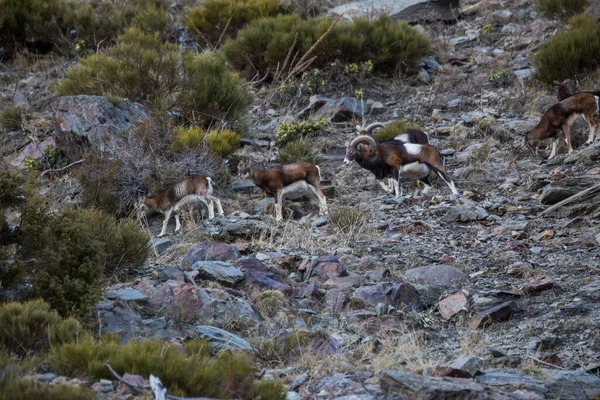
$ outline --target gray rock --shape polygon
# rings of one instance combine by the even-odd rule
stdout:
[[[429,58],[423,60],[427,69],[434,70],[435,70],[441,67],[440,63],[438,62],[434,59]]]
[[[283,278],[279,272],[269,269],[259,260],[253,257],[245,257],[235,262],[235,266],[244,272],[244,281],[240,289],[248,295],[253,295],[261,292],[265,290],[279,290],[287,296],[290,296],[292,292],[292,288],[287,283],[283,282]]]
[[[350,121],[354,118],[362,118],[365,114],[369,112],[370,107],[367,101],[358,99],[351,97],[344,97],[335,101],[326,103],[314,113],[314,119],[324,118],[332,122],[339,122]]]
[[[226,242],[233,242],[239,239],[249,239],[260,233],[268,231],[270,228],[266,222],[256,218],[227,217],[225,218],[216,218],[212,220],[203,220],[198,228],[203,234],[207,234],[214,239]]]
[[[49,137],[42,141],[37,143],[32,143],[28,145],[22,150],[20,155],[11,162],[11,166],[13,166],[20,169],[24,169],[24,160],[27,158],[32,158],[38,160],[43,157],[45,150],[46,146],[57,147],[56,139],[53,137]]]
[[[165,252],[171,245],[172,244],[171,240],[167,237],[163,237],[159,238],[153,238],[152,240],[152,244],[156,253],[160,255],[161,254]]]
[[[100,331],[114,333],[120,335],[122,339],[127,339],[140,336],[141,327],[140,329],[141,318],[138,313],[134,312],[131,308],[124,303],[116,301],[108,301],[106,302],[102,302],[97,305],[97,313]]]
[[[431,1],[407,0],[396,0],[392,2],[399,7],[403,7],[402,11],[397,13],[389,12],[390,18],[394,20],[406,20],[411,23],[421,22],[422,23],[440,21],[455,21],[460,15],[457,11],[460,7],[460,0],[454,0]]]
[[[375,308],[379,303],[392,306],[399,309],[422,310],[423,306],[419,293],[416,288],[409,283],[397,283],[393,284],[385,283],[361,287],[355,290],[354,296]]]
[[[312,225],[314,227],[320,227],[326,225],[328,221],[328,217],[326,215],[315,220]]]
[[[34,376],[36,380],[43,382],[50,382],[56,378],[56,375],[52,373],[45,373],[43,374],[37,374]]]
[[[421,68],[418,73],[417,78],[421,83],[427,84],[431,82],[431,78],[428,72],[423,68]]]
[[[231,186],[231,189],[236,192],[243,193],[251,193],[260,190],[254,183],[250,182],[245,182],[241,183],[236,183]]]
[[[470,145],[462,151],[456,153],[455,155],[455,159],[460,162],[465,162],[469,161],[472,157],[473,153],[474,152],[482,148],[487,145],[484,143],[476,143]]]
[[[429,265],[421,267],[415,268],[408,270],[404,273],[404,278],[414,284],[418,284],[436,286],[450,287],[467,280],[468,276],[462,271],[455,267],[447,265]]]
[[[471,328],[475,329],[480,328],[484,328],[490,325],[494,322],[501,322],[506,321],[511,319],[516,311],[514,302],[510,301],[491,308],[480,313],[474,317],[470,324]]]
[[[240,253],[237,247],[233,245],[224,243],[214,243],[202,242],[196,244],[188,250],[181,263],[181,265],[184,270],[189,270],[197,261],[223,261],[223,262],[236,260],[240,257]]]
[[[194,328],[195,333],[197,333],[200,338],[206,338],[215,350],[219,351],[231,349],[238,350],[252,350],[253,348],[247,341],[239,336],[216,327],[207,325],[199,325]]]
[[[130,130],[136,123],[145,121],[148,117],[148,111],[145,107],[127,100],[117,106],[110,103],[106,97],[98,96],[79,95],[62,97],[58,98],[55,109],[54,118],[61,136],[75,136],[84,138],[94,147],[102,151],[114,149],[117,132]]]
[[[584,175],[580,176],[574,176],[562,179],[545,186],[540,197],[540,202],[549,205],[555,204],[588,188],[600,183],[600,176],[588,175]],[[597,208],[595,207],[591,207],[592,210]],[[581,203],[578,199],[577,203]]]
[[[159,271],[158,275],[159,279],[163,280],[164,281],[172,280],[176,281],[183,282],[185,281],[185,277],[183,272],[178,268],[174,267],[168,267]]]
[[[18,91],[14,94],[13,99],[13,104],[16,106],[22,106],[26,107],[29,106],[29,102],[27,98],[22,92]]]
[[[189,268],[192,270],[198,271],[198,276],[203,279],[212,280],[231,285],[238,283],[244,279],[244,274],[239,269],[228,263],[221,261],[197,261]]]
[[[458,98],[448,101],[447,106],[448,108],[452,108],[457,107],[461,104],[461,99]]]
[[[290,385],[290,389],[295,390],[296,390],[305,383],[308,379],[309,378],[307,374],[303,374],[296,376]]]
[[[150,298],[134,288],[122,288],[118,289],[114,289],[105,291],[105,296],[110,299],[117,299],[123,301],[145,301]]]
[[[463,204],[450,207],[446,215],[442,219],[443,222],[465,222],[483,220],[489,217],[489,213],[485,209],[479,206],[475,203],[470,201]]]

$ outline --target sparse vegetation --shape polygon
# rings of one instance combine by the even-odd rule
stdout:
[[[385,126],[385,127],[379,130],[374,133],[373,138],[378,141],[389,139],[401,134],[409,129],[423,130],[424,128],[417,124],[412,123],[408,123],[403,120],[397,120]]]
[[[314,148],[307,139],[301,138],[285,144],[279,151],[279,160],[283,165],[300,161],[304,161],[316,164],[319,162],[319,156],[315,153]]]
[[[385,15],[374,21],[359,17],[350,22],[339,22],[316,48],[316,58],[312,66],[318,68],[328,65],[337,59],[344,63],[359,63],[369,61],[373,62],[373,69],[382,72],[391,72],[404,71],[425,54],[430,45],[426,37],[411,27],[404,21],[394,22]],[[327,18],[302,20],[298,15],[281,15],[254,21],[238,32],[237,38],[228,40],[222,49],[228,60],[249,79],[257,74],[261,76],[268,74],[272,76],[280,69],[291,66],[284,64],[290,49],[295,42],[294,53],[305,54],[329,28],[333,21]]]
[[[7,130],[15,130],[21,128],[22,118],[22,110],[20,107],[11,105],[3,108],[0,112],[0,126]]]
[[[494,86],[499,87],[503,87],[508,85],[511,81],[511,74],[509,70],[504,69],[497,71],[493,71],[489,73],[488,78],[489,82]]]
[[[563,20],[565,20],[573,16],[584,12],[588,4],[587,0],[535,0],[534,2],[537,10],[549,19],[557,18]]]
[[[257,384],[254,379],[254,369],[243,354],[224,352],[213,358],[210,357],[210,345],[202,341],[191,344],[186,342],[183,352],[174,345],[155,340],[139,342],[131,341],[123,345],[116,340],[104,340],[100,343],[89,340],[80,340],[79,342],[56,347],[50,357],[50,365],[56,373],[69,376],[90,377],[96,379],[113,377],[105,366],[107,362],[120,374],[127,372],[147,377],[151,374],[158,375],[171,394],[183,396],[204,396],[218,398],[228,398],[253,399],[252,394],[265,400],[276,399],[283,399],[283,387],[275,382]]]
[[[11,370],[0,382],[0,400],[28,400],[32,399],[41,400],[91,400],[95,398],[90,391],[83,387],[66,384],[49,385],[36,382],[30,378],[20,378],[17,373]]]
[[[237,74],[230,71],[219,57],[209,52],[198,55],[187,53],[180,56],[180,48],[176,45],[162,42],[157,34],[146,33],[137,28],[130,28],[119,38],[116,46],[108,49],[105,54],[99,53],[91,55],[81,60],[80,65],[68,71],[66,76],[60,83],[57,90],[57,95],[75,95],[79,94],[102,95],[129,99],[147,104],[157,111],[174,111],[179,113],[186,119],[200,125],[205,126],[226,121],[233,126],[244,127],[248,107],[252,101],[252,97],[246,85]]]
[[[188,128],[179,126],[178,131],[173,140],[173,144],[177,150],[182,151],[186,149],[198,149],[207,146],[212,151],[221,157],[226,157],[238,148],[241,140],[240,135],[230,130],[211,130],[207,132],[197,127]]]
[[[561,81],[568,78],[572,78],[594,70],[600,65],[600,26],[593,16],[580,16],[571,21],[571,29],[560,32],[543,43],[535,54],[533,62],[537,69],[536,78],[549,84],[556,80]]]
[[[189,9],[186,16],[186,25],[189,32],[194,35],[200,32],[215,46],[221,37],[228,37],[235,36],[236,32],[249,23],[259,18],[272,17],[282,12],[279,0],[209,0],[202,3],[202,8],[198,7]]]
[[[363,226],[369,221],[369,214],[357,207],[336,207],[331,210],[329,217],[329,222],[339,230],[344,233],[350,233],[358,228]]]
[[[254,302],[256,307],[261,314],[266,317],[272,318],[278,311],[282,310],[286,303],[283,293],[278,290],[267,290],[260,293],[254,297]]]
[[[304,120],[299,122],[290,122],[292,123],[283,122],[279,125],[276,131],[276,135],[277,141],[280,146],[283,146],[293,141],[300,139],[305,139],[316,136],[321,133],[327,124],[326,119],[319,119],[319,120],[312,122]]]

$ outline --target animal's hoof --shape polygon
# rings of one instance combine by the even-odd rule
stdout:
[[[164,237],[165,236],[164,232],[163,234],[160,234],[156,237],[159,238]]]

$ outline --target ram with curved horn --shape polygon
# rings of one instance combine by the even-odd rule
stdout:
[[[395,182],[395,197],[400,197],[398,179],[403,178],[422,181],[426,186],[425,194],[431,186],[428,179],[429,174],[434,170],[449,187],[453,194],[458,194],[452,178],[446,173],[442,155],[434,146],[423,144],[403,143],[399,141],[386,141],[378,143],[371,137],[367,135],[359,135],[346,145],[346,153],[344,163],[349,164],[355,161],[363,168],[372,172],[378,180],[391,175]]]

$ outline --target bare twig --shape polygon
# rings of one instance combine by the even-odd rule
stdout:
[[[61,168],[53,169],[48,169],[42,172],[39,176],[40,177],[44,176],[46,173],[53,172],[59,172],[69,168],[77,164],[81,163],[85,161],[85,159],[81,159]]]
[[[230,17],[225,26],[216,44],[214,45],[213,50],[215,52],[221,42],[231,22],[232,18],[233,17]]]
[[[554,211],[555,211],[563,206],[590,194],[594,194],[600,191],[600,184],[597,184],[590,187],[555,204],[542,212],[539,216],[543,216]]]
[[[527,356],[528,358],[533,360],[544,365],[549,366],[553,368],[564,370],[568,370],[566,368],[560,367],[560,366],[545,362],[532,356]]]

